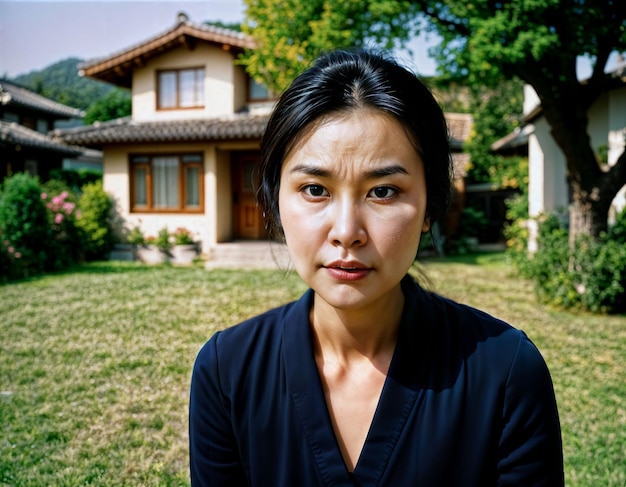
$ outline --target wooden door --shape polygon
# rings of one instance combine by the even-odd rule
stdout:
[[[266,237],[261,213],[256,203],[255,191],[257,179],[257,169],[259,162],[259,152],[234,152],[232,158],[233,166],[232,170],[233,178],[233,199],[234,235],[236,239],[261,239]]]

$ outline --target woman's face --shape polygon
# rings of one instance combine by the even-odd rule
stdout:
[[[428,231],[429,223],[425,215],[427,198],[423,162],[404,129],[393,117],[371,110],[362,109],[346,114],[339,114],[317,125],[297,143],[284,160],[281,171],[279,198],[279,213],[287,245],[296,270],[305,282],[328,304],[339,309],[364,309],[373,304],[380,304],[400,291],[400,282],[414,261],[422,232]]]

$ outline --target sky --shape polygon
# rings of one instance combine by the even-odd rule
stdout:
[[[63,59],[77,57],[86,60],[105,56],[139,43],[174,26],[178,12],[184,11],[192,22],[199,23],[206,21],[239,22],[243,19],[244,5],[243,0],[205,0],[159,1],[155,0],[133,1],[124,0],[90,1],[81,0],[65,1],[0,0],[0,77],[10,78],[36,70],[40,70]],[[428,76],[435,74],[436,64],[427,55],[428,47],[437,40],[420,37],[411,42],[410,47],[414,53],[412,58],[405,52],[399,53],[400,59],[421,75]]]

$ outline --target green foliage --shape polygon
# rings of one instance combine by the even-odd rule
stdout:
[[[146,244],[146,239],[144,234],[139,226],[134,226],[128,234],[127,238],[127,242],[132,245],[140,246]]]
[[[66,189],[78,194],[81,192],[81,189],[84,185],[102,180],[102,175],[101,171],[90,169],[81,168],[76,170],[60,169],[51,169],[49,180],[46,184],[57,184],[55,183],[50,183],[50,181],[57,181],[61,182],[63,186],[59,191]]]
[[[465,146],[465,150],[470,154],[471,166],[468,172],[469,181],[479,183],[490,183],[503,188],[509,187],[516,188],[526,183],[522,180],[527,178],[527,165],[523,167],[521,158],[509,159],[493,154],[490,147],[495,141],[512,132],[515,128],[520,126],[523,98],[523,88],[521,80],[516,78],[510,81],[504,81],[495,88],[488,88],[483,85],[473,86],[469,112],[473,114],[474,121],[470,138]]]
[[[124,90],[116,88],[105,95],[101,98],[91,104],[87,110],[83,120],[86,126],[100,120],[102,122],[114,119],[125,117],[130,115],[132,110],[131,101],[131,96],[128,90]]]
[[[83,254],[81,249],[79,232],[76,225],[77,203],[77,195],[70,190],[64,188],[64,183],[52,180],[43,185],[43,192],[41,196],[46,205],[48,217],[48,223],[51,233],[51,237],[47,243],[46,254],[46,270],[56,270],[65,268],[82,260]]]
[[[537,294],[542,301],[563,308],[571,308],[594,312],[604,312],[621,313],[626,312],[626,240],[622,240],[626,234],[626,210],[621,213],[620,218],[610,232],[596,240],[584,234],[577,238],[572,248],[569,242],[569,233],[558,218],[552,215],[542,217],[539,223],[538,250],[530,255],[526,250],[528,234],[520,231],[520,227],[517,223],[507,229],[509,248],[514,264],[521,275],[534,281]]]
[[[334,48],[367,45],[377,45],[384,47],[404,45],[416,21],[409,2],[393,0],[345,0],[341,2],[330,2],[326,0],[245,0],[247,8],[243,31],[253,36],[258,42],[258,47],[244,55],[242,62],[255,80],[276,91],[280,92],[321,53]]]
[[[162,251],[168,251],[172,246],[172,240],[171,236],[166,226],[160,229],[154,242],[158,249]]]
[[[76,221],[76,225],[80,233],[81,247],[87,261],[105,259],[115,243],[112,218],[113,200],[103,189],[101,180],[84,186],[78,202],[80,213]]]
[[[82,60],[77,58],[68,58],[53,64],[39,71],[35,71],[13,78],[14,82],[41,95],[63,104],[84,110],[88,109],[92,103],[102,98],[115,89],[112,85],[78,75],[78,67]]]
[[[90,260],[105,258],[114,243],[111,216],[113,201],[103,192],[101,180],[84,186],[80,195],[72,190],[65,181],[52,179],[41,185],[38,180],[24,173],[19,173],[5,179],[0,188],[0,271],[0,282],[37,275],[49,271],[66,268],[86,258]]]
[[[46,208],[41,196],[41,189],[37,179],[23,173],[19,173],[5,179],[0,188],[0,233],[1,237],[0,248],[0,280],[5,280],[25,277],[42,272],[46,269],[47,251],[51,235],[48,223],[48,216]]]
[[[183,227],[179,227],[172,234],[174,241],[176,245],[189,245],[195,243],[191,232],[187,229]]]

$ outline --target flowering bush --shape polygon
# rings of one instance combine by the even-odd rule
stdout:
[[[103,258],[112,244],[112,233],[107,225],[112,202],[102,190],[100,183],[84,186],[80,198],[62,181],[50,180],[42,185],[37,178],[24,173],[19,173],[5,179],[0,186],[0,281],[22,278],[65,267],[86,258]]]
[[[51,252],[48,252],[48,267],[52,269],[59,269],[65,267],[81,260],[82,256],[82,251],[77,227],[76,226],[76,218],[79,214],[76,209],[78,207],[74,201],[74,196],[69,191],[64,189],[59,193],[55,194],[46,192],[46,186],[40,196],[48,211],[48,220],[52,235],[52,239],[50,243],[51,248]]]

